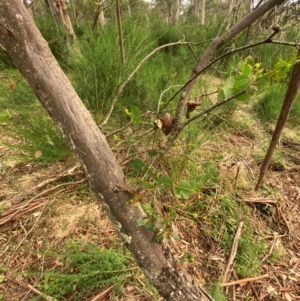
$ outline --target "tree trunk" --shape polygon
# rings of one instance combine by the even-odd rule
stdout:
[[[293,68],[292,74],[290,80],[282,106],[280,114],[278,118],[276,126],[267,152],[265,158],[261,167],[258,181],[256,185],[255,190],[259,189],[264,177],[270,163],[277,144],[279,140],[289,115],[291,109],[297,95],[298,91],[300,87],[300,62],[297,62]],[[299,59],[300,53],[300,48],[298,51],[297,59]]]
[[[48,0],[49,5],[51,9],[51,11],[54,15],[54,16],[58,23],[60,23],[63,27],[68,35],[72,36],[74,40],[76,38],[71,21],[70,20],[68,12],[66,7],[65,0]]]
[[[204,25],[205,21],[205,0],[202,0],[201,3],[201,8],[200,21],[200,25]]]
[[[17,67],[19,68],[40,101],[49,114],[61,128],[65,136],[69,141],[78,157],[84,170],[86,178],[95,195],[102,205],[119,234],[143,271],[162,296],[169,300],[178,300],[186,301],[190,300],[205,301],[213,300],[199,285],[196,280],[191,279],[179,266],[175,267],[171,253],[165,244],[160,245],[153,241],[153,234],[144,227],[139,227],[136,222],[144,214],[139,207],[131,205],[128,201],[133,196],[128,192],[119,190],[120,185],[126,186],[123,173],[105,138],[93,120],[89,112],[82,103],[68,79],[53,56],[47,44],[33,22],[25,7],[20,0],[0,0],[0,42],[5,48]]]

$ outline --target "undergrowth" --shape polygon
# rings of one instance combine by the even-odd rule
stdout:
[[[287,89],[287,84],[280,82],[276,82],[265,87],[263,92],[254,106],[254,109],[257,113],[259,117],[262,121],[276,121],[278,118],[285,96]],[[296,98],[294,102],[288,119],[288,123],[293,126],[296,126],[300,124],[300,118],[299,114],[300,110],[300,93],[298,93]]]
[[[83,296],[96,290],[103,289],[109,285],[113,285],[113,294],[119,294],[123,283],[131,271],[127,267],[129,259],[120,252],[109,250],[100,250],[98,246],[88,245],[83,246],[80,242],[67,241],[66,245],[63,253],[50,254],[62,263],[62,267],[53,271],[47,271],[43,272],[38,285],[39,290],[52,297],[61,300],[72,296],[72,300],[80,300]],[[29,300],[43,300],[43,297],[34,297]],[[31,273],[23,272],[23,275],[30,276]],[[43,256],[49,256],[47,253]]]

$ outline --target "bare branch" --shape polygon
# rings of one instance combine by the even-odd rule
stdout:
[[[177,45],[187,45],[194,44],[194,43],[186,42],[182,41],[178,41],[178,42],[171,43],[160,46],[155,49],[144,58],[137,66],[134,70],[127,78],[124,82],[119,88],[115,97],[112,102],[111,106],[106,116],[103,121],[100,125],[99,127],[102,128],[108,121],[114,109],[116,103],[119,97],[123,91],[125,87],[135,74],[146,61],[153,55],[158,51],[165,48]],[[195,45],[197,45],[197,43],[195,43]]]
[[[183,123],[182,124],[182,129],[188,125],[188,124],[197,119],[201,117],[219,107],[232,100],[240,95],[244,94],[246,91],[246,89],[244,89],[239,92],[219,102],[203,111],[198,114],[195,115]]]
[[[245,16],[241,21],[234,25],[231,29],[221,36],[214,39],[195,67],[193,69],[190,76],[190,80],[184,89],[178,104],[175,119],[174,127],[165,146],[164,153],[165,154],[168,152],[179,135],[182,128],[182,122],[184,110],[186,106],[187,99],[190,92],[196,81],[197,74],[203,71],[210,59],[218,49],[222,46],[227,42],[237,35],[271,9],[276,6],[284,2],[284,0],[269,0],[254,11]]]

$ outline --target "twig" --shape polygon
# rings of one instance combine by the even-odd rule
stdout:
[[[39,221],[42,215],[43,214],[40,214],[31,228],[27,233],[26,231],[26,234],[21,241],[13,251],[11,255],[11,257],[13,256],[23,243],[27,238],[31,232],[32,232]],[[48,208],[55,200],[54,198],[48,205]]]
[[[58,301],[58,300],[50,296],[46,295],[35,288],[29,284],[25,284],[17,280],[10,277],[6,277],[10,280],[24,287],[29,288],[29,289],[37,294],[47,301]]]
[[[273,242],[269,251],[268,254],[267,253],[261,261],[261,263],[265,262],[271,255],[276,244],[278,237],[276,232],[273,239]]]
[[[273,43],[272,37],[273,37],[275,33],[272,33],[272,35],[266,39],[262,41],[246,45],[229,51],[221,55],[209,63],[203,68],[198,72],[193,75],[176,93],[166,102],[162,109],[162,110],[182,91],[191,83],[204,72],[204,71],[223,58],[228,55],[234,54],[235,53],[241,51],[267,43]],[[280,43],[282,43],[287,45],[297,47],[295,46],[300,46],[300,43],[296,43],[284,42],[284,41]],[[278,44],[281,42],[279,41],[275,41],[274,44]]]
[[[56,176],[46,180],[45,181],[40,183],[34,187],[31,188],[24,192],[20,193],[12,198],[11,201],[13,203],[17,203],[21,201],[26,197],[34,192],[34,191],[39,189],[51,183],[56,181],[61,178],[72,175],[74,175],[74,171],[81,166],[78,164],[69,169],[60,173]]]
[[[265,278],[268,278],[269,276],[269,274],[263,274],[265,275],[255,277],[251,277],[238,280],[230,282],[224,283],[221,284],[221,287],[236,285],[237,284],[242,285],[247,282],[251,282]]]
[[[106,134],[106,138],[110,137],[119,132],[120,132],[129,127],[134,123],[132,122],[130,122],[128,123],[122,127],[113,131],[113,132]],[[150,111],[148,111],[144,113],[140,116],[142,117],[145,116],[149,114],[155,114],[157,113]]]
[[[196,61],[198,62],[199,60],[196,54],[190,44],[188,44],[188,46],[192,53]]]
[[[100,301],[104,299],[102,298],[105,298],[107,294],[111,291],[114,286],[115,285],[112,285],[110,286],[95,296],[91,301]]]
[[[124,82],[119,88],[116,95],[111,104],[111,106],[106,116],[103,121],[100,125],[99,127],[102,128],[108,121],[114,109],[116,103],[123,90],[127,84],[132,78],[139,69],[145,62],[145,61],[158,51],[164,48],[177,45],[186,45],[193,44],[189,42],[179,41],[177,42],[171,43],[160,46],[155,49],[144,58],[137,66],[134,70],[127,78]]]
[[[240,222],[240,224],[237,230],[233,243],[230,256],[228,262],[226,270],[224,276],[222,284],[223,287],[223,284],[229,281],[231,275],[235,257],[237,252],[238,245],[238,241],[240,237],[242,229],[244,223],[242,222]]]
[[[203,116],[204,115],[209,113],[215,109],[219,107],[232,100],[240,95],[244,94],[246,91],[246,89],[243,89],[237,93],[223,100],[218,102],[214,105],[195,115],[183,123],[182,123],[181,127],[183,128],[187,126],[190,123],[196,119],[197,119]]]
[[[267,198],[257,197],[259,198],[254,198],[242,199],[242,201],[252,203],[270,204],[275,204],[278,202],[270,199],[271,198]]]
[[[5,218],[0,219],[0,225],[4,225],[6,223],[10,221],[19,213],[26,210],[32,202],[43,195],[55,190],[63,186],[73,185],[81,183],[85,181],[85,179],[81,179],[81,180],[73,182],[63,183],[55,186],[43,191],[32,198],[25,203],[20,206],[21,205],[15,205],[14,207],[10,208],[9,207],[9,212],[13,212],[12,214],[8,213],[7,214],[5,210],[1,215],[2,217],[4,216]],[[38,204],[37,207],[41,206],[43,204]],[[35,206],[34,209],[36,208]]]

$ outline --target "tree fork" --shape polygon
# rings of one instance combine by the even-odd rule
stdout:
[[[73,87],[53,56],[46,42],[38,30],[22,2],[18,0],[0,0],[0,42],[21,72],[48,113],[60,127],[76,153],[84,170],[86,178],[97,199],[101,202],[109,217],[128,248],[145,274],[163,297],[167,300],[198,301],[214,301],[186,272],[175,266],[170,249],[153,241],[153,234],[144,227],[137,226],[136,220],[144,215],[142,210],[135,206],[131,206],[128,202],[132,195],[124,191],[118,191],[117,187],[121,185],[126,186],[122,170],[103,135],[76,93]]]

